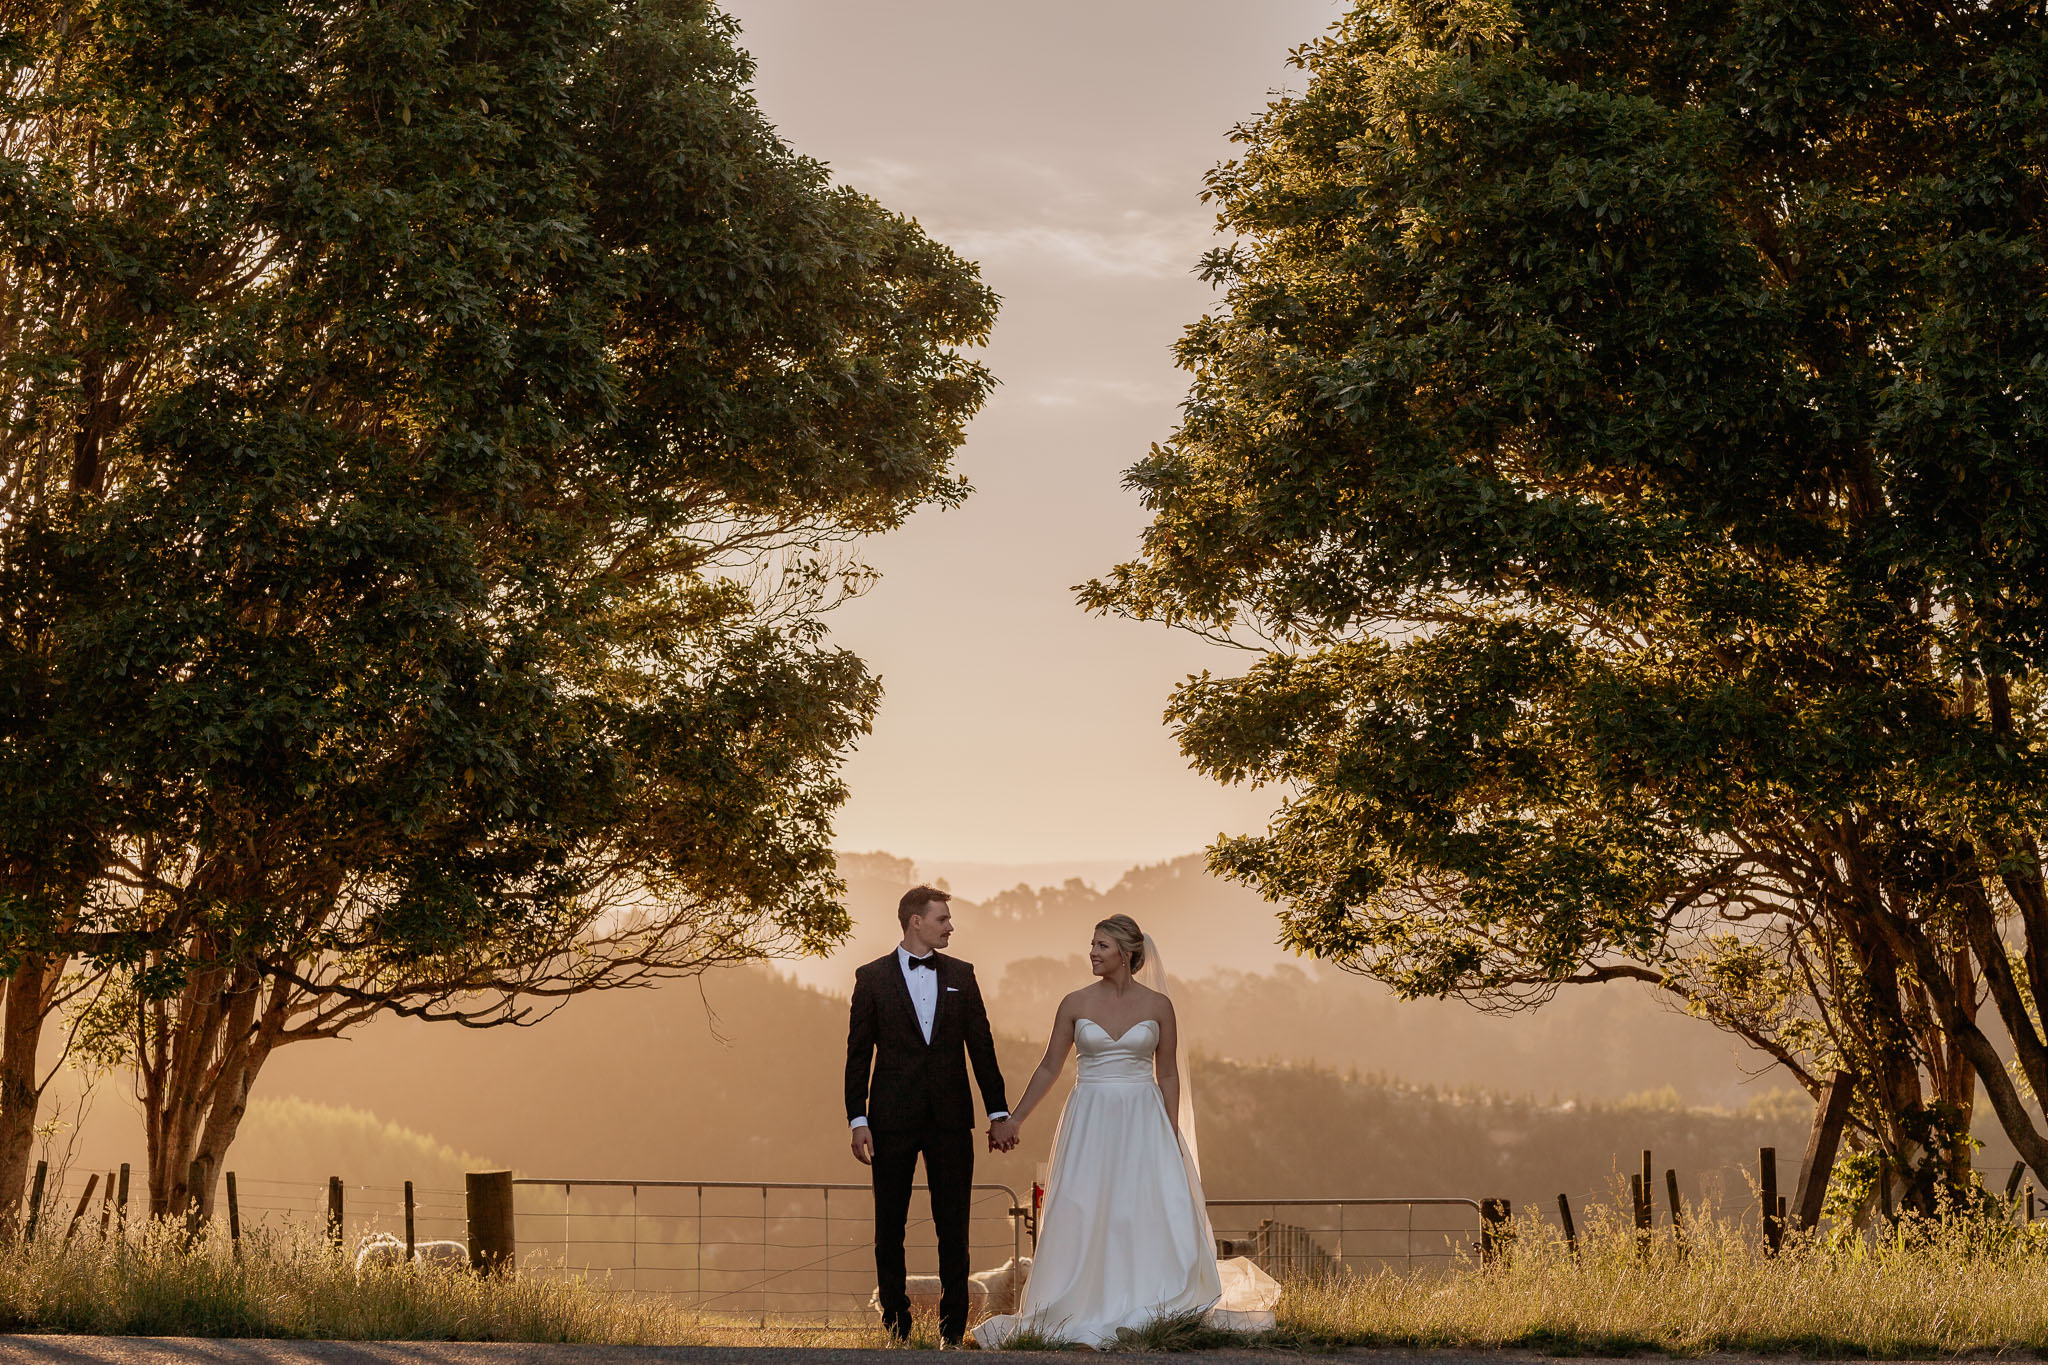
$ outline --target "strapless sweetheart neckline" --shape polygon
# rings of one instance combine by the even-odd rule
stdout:
[[[1134,1024],[1120,1035],[1111,1035],[1107,1029],[1098,1022],[1085,1016],[1080,1016],[1078,1022],[1086,1022],[1094,1026],[1114,1043],[1119,1043],[1136,1031],[1139,1027],[1150,1024],[1157,1028],[1158,1021],[1150,1019],[1143,1019]]]

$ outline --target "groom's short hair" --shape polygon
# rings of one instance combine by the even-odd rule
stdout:
[[[932,902],[945,903],[950,901],[950,893],[927,885],[919,885],[906,892],[899,902],[899,926],[906,929],[911,917],[924,915]]]

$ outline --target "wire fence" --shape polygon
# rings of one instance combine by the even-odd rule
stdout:
[[[659,1296],[682,1308],[714,1315],[827,1325],[872,1321],[874,1309],[873,1210],[870,1187],[859,1184],[621,1181],[521,1179],[515,1219],[522,1262],[630,1294]],[[1482,1201],[1460,1198],[1340,1199],[1211,1201],[1208,1205],[1220,1256],[1246,1255],[1282,1281],[1337,1273],[1416,1272],[1479,1256],[1484,1235]],[[976,1311],[1008,1311],[1023,1277],[1005,1269],[1030,1253],[1036,1213],[1004,1185],[976,1185],[970,1216],[971,1263],[979,1273]],[[913,1201],[905,1254],[912,1276],[936,1277],[936,1246],[922,1197]],[[935,1281],[912,1281],[913,1299],[938,1293]]]
[[[575,1279],[607,1292],[653,1298],[713,1318],[827,1327],[874,1321],[873,1193],[867,1184],[520,1178],[515,1180],[514,1227],[519,1261],[525,1273]],[[1339,1273],[1418,1272],[1478,1257],[1485,1232],[1481,1201],[1461,1198],[1369,1199],[1211,1199],[1208,1208],[1220,1256],[1247,1256],[1281,1281]],[[970,1208],[970,1264],[977,1273],[976,1312],[1011,1310],[1024,1277],[1013,1268],[1034,1248],[1037,1209],[1005,1184],[974,1185]],[[41,1205],[40,1236],[119,1235],[121,1224],[115,1173],[51,1172]],[[244,1235],[270,1230],[327,1233],[331,1206],[329,1183],[237,1177],[239,1223]],[[365,1237],[406,1231],[403,1186],[342,1183],[342,1241],[351,1252]],[[468,1242],[466,1194],[461,1190],[414,1187],[413,1218],[416,1241]],[[937,1299],[937,1243],[923,1188],[912,1201],[905,1245],[914,1302]],[[128,1221],[147,1217],[147,1193],[138,1170],[130,1194]],[[216,1224],[226,1222],[225,1192],[216,1199]]]
[[[149,1219],[149,1198],[144,1171],[131,1167],[127,1206],[120,1203],[120,1171],[95,1172],[72,1168],[49,1173],[36,1219],[38,1236],[98,1236],[124,1223],[138,1225]],[[262,1230],[327,1232],[329,1216],[329,1182],[264,1179],[236,1174],[236,1199],[240,1228],[246,1233]],[[352,1248],[363,1238],[382,1232],[402,1238],[405,1230],[404,1187],[343,1182],[343,1243]],[[441,1240],[464,1242],[467,1237],[466,1196],[463,1190],[414,1187],[414,1228],[418,1242]],[[216,1190],[216,1222],[225,1227],[228,1205],[224,1188]]]
[[[1340,1272],[1373,1273],[1389,1270],[1405,1273],[1447,1267],[1463,1259],[1480,1257],[1485,1238],[1483,1201],[1464,1198],[1338,1198],[1295,1200],[1226,1199],[1206,1202],[1220,1256],[1247,1256],[1279,1280],[1307,1278]]]
[[[584,1279],[618,1293],[660,1296],[681,1308],[713,1315],[833,1325],[874,1320],[873,1197],[867,1184],[773,1182],[769,1183],[520,1179],[514,1223],[523,1266]],[[1029,1254],[1028,1211],[1005,1184],[977,1184],[970,1205],[970,1265],[988,1271]],[[937,1275],[936,1239],[923,1189],[913,1199],[906,1237],[906,1261],[912,1277]],[[536,1264],[535,1252],[553,1253]]]

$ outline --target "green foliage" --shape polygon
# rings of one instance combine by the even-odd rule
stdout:
[[[1540,1002],[1561,983],[1631,976],[1662,984],[1814,1083],[1836,1064],[1867,1078],[1862,1120],[1902,1152],[1913,1141],[1886,1118],[1943,1103],[1967,1112],[1977,1077],[2028,1159],[2048,1160],[2048,1141],[1972,1015],[1987,990],[2038,1093],[2048,1074],[2038,986],[2048,927],[2038,836],[2048,812],[2048,563],[2048,223],[2048,31],[2034,12],[2000,4],[1951,13],[1850,4],[1399,3],[1360,7],[1297,56],[1309,84],[1236,132],[1245,149],[1208,181],[1230,243],[1204,262],[1229,303],[1187,330],[1178,355],[1194,380],[1181,429],[1129,473],[1153,514],[1140,558],[1081,591],[1088,606],[1181,625],[1258,652],[1241,675],[1190,680],[1168,710],[1196,767],[1220,780],[1274,783],[1288,794],[1266,833],[1219,843],[1212,863],[1281,902],[1285,941],[1419,993]]]
[[[956,349],[985,340],[996,304],[969,264],[782,144],[754,104],[734,22],[699,0],[527,0],[508,6],[109,1],[12,7],[0,53],[0,374],[5,460],[0,545],[0,845],[9,932],[124,969],[102,1009],[132,1023],[152,1002],[255,998],[242,1017],[224,1009],[228,1043],[323,1035],[390,1004],[483,1022],[519,1017],[521,995],[553,996],[786,948],[818,949],[846,932],[829,846],[840,760],[868,725],[880,688],[859,659],[828,642],[819,615],[866,579],[843,543],[966,493],[948,461],[991,378]]]

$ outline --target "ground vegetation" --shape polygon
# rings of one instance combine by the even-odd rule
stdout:
[[[1796,1242],[1774,1259],[1759,1255],[1753,1231],[1694,1206],[1682,1242],[1663,1226],[1645,1240],[1616,1208],[1582,1209],[1575,1250],[1564,1243],[1553,1223],[1523,1218],[1499,1263],[1482,1267],[1470,1253],[1438,1274],[1344,1273],[1287,1282],[1273,1335],[1250,1338],[1205,1327],[1197,1320],[1168,1320],[1132,1334],[1124,1350],[1171,1351],[1259,1345],[1319,1354],[1346,1347],[1521,1349],[1559,1355],[1736,1352],[1759,1355],[1923,1359],[2048,1348],[2048,1265],[2036,1238],[1996,1219],[1901,1223],[1875,1239]],[[190,1248],[180,1227],[161,1225],[124,1243],[84,1237],[64,1247],[47,1240],[0,1255],[0,1324],[11,1330],[219,1337],[607,1342],[641,1344],[893,1347],[877,1326],[855,1323],[821,1331],[794,1318],[765,1322],[686,1312],[609,1290],[604,1280],[561,1279],[534,1260],[520,1275],[484,1278],[460,1271],[388,1268],[359,1274],[315,1239],[276,1234],[245,1238],[240,1258],[213,1236]],[[937,1348],[935,1325],[926,1317],[908,1346]],[[1057,1346],[1044,1338],[1025,1338],[1016,1347]]]

